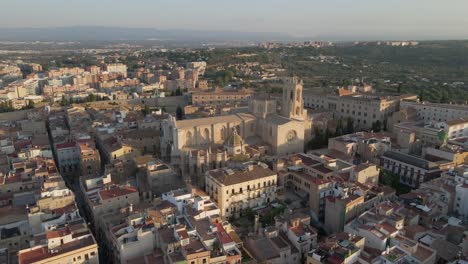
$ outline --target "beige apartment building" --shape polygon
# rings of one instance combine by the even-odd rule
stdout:
[[[276,199],[276,194],[277,174],[270,169],[265,163],[246,163],[239,167],[233,168],[226,168],[213,170],[206,172],[206,192],[218,206],[222,217],[239,216],[243,209],[254,208],[271,202]]]
[[[372,124],[378,121],[383,125],[387,118],[399,109],[400,101],[404,99],[411,100],[415,100],[416,96],[411,95],[393,96],[387,96],[372,94],[347,94],[343,95],[337,94],[324,94],[313,91],[304,91],[304,103],[305,107],[320,109],[326,109],[334,112],[335,117],[340,118],[353,118],[355,127],[364,128],[372,128]]]
[[[192,98],[192,104],[196,106],[209,105],[216,105],[237,104],[242,104],[246,105],[253,97],[255,92],[251,90],[247,89],[231,90],[222,89],[218,89],[213,91],[204,91],[194,92],[191,94]]]
[[[92,212],[93,219],[96,225],[99,226],[101,220],[101,216],[106,213],[108,213],[130,206],[131,204],[135,205],[139,203],[139,194],[136,188],[131,187],[127,186],[109,186],[102,190],[92,193],[88,193],[86,199],[87,204]]]
[[[80,171],[81,175],[99,175],[101,172],[101,161],[99,151],[95,147],[94,142],[90,141],[84,142],[78,142],[78,149],[80,153]]]
[[[95,264],[99,263],[98,252],[98,246],[93,236],[90,232],[85,223],[80,223],[64,227],[59,229],[47,231],[45,235],[45,241],[37,241],[41,244],[18,252],[18,264],[52,264],[75,263],[84,263]]]
[[[439,125],[443,127],[447,134],[447,139],[452,139],[466,137],[468,136],[468,117],[464,117],[466,118],[459,118],[444,122]]]
[[[148,186],[151,190],[152,194],[159,196],[163,193],[168,192],[176,188],[182,186],[183,182],[180,176],[168,165],[159,161],[155,160],[151,160],[145,164],[146,168],[146,178]]]
[[[369,184],[378,185],[379,180],[379,176],[380,170],[378,166],[372,163],[366,162],[367,163],[362,163],[356,166],[353,171],[352,177],[354,181],[364,184]]]
[[[358,132],[353,134],[349,134],[329,139],[328,144],[328,149],[332,151],[338,151],[342,153],[351,158],[358,156],[361,161],[368,161],[379,165],[380,156],[385,152],[391,149],[391,135],[385,132],[372,133],[368,132]]]
[[[207,80],[198,80],[197,84],[197,88],[200,90],[207,90],[209,89],[209,85]]]
[[[443,142],[443,138],[440,136],[443,129],[439,127],[435,127],[431,125],[425,125],[421,122],[413,123],[415,122],[404,122],[393,125],[393,132],[396,137],[396,144],[395,148],[399,148],[403,152],[409,153],[420,147],[420,145],[425,145],[440,146]]]
[[[107,64],[105,67],[105,68],[108,73],[116,73],[122,75],[123,78],[127,78],[127,67],[125,64],[119,63],[114,63],[110,64]]]
[[[139,151],[134,149],[133,147],[119,139],[115,136],[112,136],[98,142],[104,158],[106,162],[109,162],[117,159],[122,160],[130,160],[139,155]]]
[[[323,179],[319,177],[311,175],[305,172],[301,171],[290,171],[286,176],[285,183],[286,188],[291,189],[300,195],[308,196],[308,202],[312,212],[312,217],[316,220],[324,221],[325,217],[326,201],[327,197],[333,195],[336,182],[328,179]]]
[[[328,231],[332,233],[339,232],[343,231],[344,225],[349,221],[353,219],[365,210],[363,207],[365,196],[351,195],[347,197],[335,197],[331,196],[327,197],[325,208],[325,226]]]

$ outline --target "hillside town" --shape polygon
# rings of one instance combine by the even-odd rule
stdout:
[[[214,76],[212,66],[203,60],[142,60],[130,66],[116,53],[98,54],[94,56],[102,63],[82,67],[44,67],[38,63],[20,60],[4,60],[0,64],[0,263],[51,263],[272,264],[339,264],[468,263],[468,105],[429,102],[417,94],[382,92],[363,80],[334,87],[308,87],[300,76],[287,71],[278,63],[231,63],[237,76],[230,76],[227,68],[217,69]],[[332,46],[332,42],[305,42],[294,46],[316,48]],[[384,42],[386,46],[416,46],[419,42]],[[284,46],[276,43],[262,43],[261,48],[272,49]],[[266,83],[267,89],[251,84]]]

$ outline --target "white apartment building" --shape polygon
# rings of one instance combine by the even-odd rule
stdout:
[[[456,186],[455,209],[454,207],[454,209],[457,214],[464,220],[468,220],[468,183],[463,183],[465,184],[460,184]]]
[[[437,103],[422,102],[410,101],[402,101],[400,105],[400,109],[413,108],[417,111],[417,116],[421,119],[426,123],[445,122],[450,121],[456,119],[464,118],[468,118],[468,105],[443,104]]]
[[[119,63],[113,63],[111,64],[106,64],[106,71],[110,73],[117,73],[122,74],[125,79],[127,76],[127,67],[125,64]]]
[[[192,217],[196,220],[200,220],[209,217],[220,215],[220,210],[215,203],[211,201],[209,196],[202,192],[198,191],[198,189],[190,190],[183,188],[175,190],[162,194],[161,200],[169,202],[177,207],[178,211],[182,214],[188,215]]]
[[[18,263],[23,264],[29,263],[44,264],[75,263],[88,263],[92,264],[99,263],[98,254],[98,247],[95,239],[84,222],[79,223],[63,227],[59,229],[47,231],[44,239],[34,246],[30,248],[24,249],[18,252]]]
[[[121,224],[109,227],[110,236],[111,242],[114,247],[114,257],[121,263],[126,263],[131,259],[152,252],[155,242],[154,225],[146,223],[145,214],[135,213],[137,214],[131,214],[125,218],[125,222]]]

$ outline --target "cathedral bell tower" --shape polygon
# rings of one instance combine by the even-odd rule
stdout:
[[[304,107],[302,95],[303,87],[303,81],[296,76],[292,77],[288,77],[283,79],[284,84],[282,98],[281,115],[288,118],[295,119],[304,119],[303,107]]]

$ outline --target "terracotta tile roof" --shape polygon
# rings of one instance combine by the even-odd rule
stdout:
[[[332,181],[328,179],[324,179],[313,176],[302,172],[294,172],[293,174],[298,176],[302,178],[301,179],[313,184],[318,185],[326,184],[332,182]]]
[[[398,231],[396,228],[385,222],[379,225],[377,226],[379,226],[383,229],[391,234],[392,234]]]
[[[47,239],[52,239],[65,236],[71,234],[71,232],[69,228],[67,227],[65,228],[56,230],[48,231],[47,234]]]
[[[189,237],[188,233],[186,229],[181,229],[183,230],[178,230],[177,233],[181,239],[188,239]]]
[[[433,250],[429,248],[418,244],[416,252],[415,252],[411,255],[420,261],[423,262],[424,262],[434,254],[434,252]]]
[[[23,250],[18,253],[18,257],[19,263],[26,264],[34,263],[45,260],[49,258],[57,256],[71,252],[80,248],[89,246],[95,244],[94,239],[90,236],[83,239],[75,240],[71,242],[62,245],[54,249],[57,250],[53,252],[48,250],[47,246],[40,246],[29,249]]]
[[[305,231],[303,227],[301,226],[303,225],[299,225],[297,226],[288,228],[297,236],[300,237],[304,235],[305,235]]]
[[[113,188],[107,190],[103,190],[99,192],[99,194],[102,200],[110,199],[116,197],[122,196],[137,192],[137,189],[133,187],[125,186],[121,187]]]
[[[77,210],[77,208],[75,204],[73,203],[70,204],[65,206],[61,208],[56,208],[52,210],[56,215],[63,215],[63,214],[72,212],[76,210]]]
[[[223,245],[225,244],[232,243],[233,241],[230,236],[226,233],[225,229],[222,226],[220,222],[216,223],[217,227],[217,232],[219,239]]]
[[[309,157],[302,154],[298,154],[291,157],[295,159],[297,158],[301,159],[303,164],[307,166],[311,166],[317,164],[321,163],[320,162]]]
[[[64,142],[66,143],[61,143],[56,145],[56,149],[60,149],[71,148],[76,147],[76,143],[74,142]]]
[[[337,88],[337,94],[340,96],[349,95],[353,94],[353,92],[349,90],[343,88],[339,88],[338,90]]]
[[[24,140],[22,141],[17,141],[14,143],[14,147],[16,151],[18,151],[32,144],[32,141],[30,140]]]

